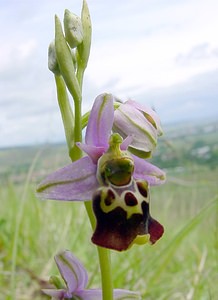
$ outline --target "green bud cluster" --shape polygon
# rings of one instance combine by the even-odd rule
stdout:
[[[48,69],[54,73],[56,85],[58,101],[61,113],[70,156],[72,160],[77,159],[81,154],[79,149],[75,145],[76,142],[81,141],[82,138],[81,133],[81,122],[77,116],[81,116],[82,86],[84,73],[88,62],[91,44],[91,20],[86,0],[83,0],[83,4],[81,13],[81,17],[80,17],[66,9],[64,14],[63,27],[59,18],[55,15],[55,38],[48,47]],[[67,90],[68,90],[73,99],[74,108],[71,108]]]

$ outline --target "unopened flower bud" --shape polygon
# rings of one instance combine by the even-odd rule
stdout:
[[[52,41],[49,46],[48,51],[48,66],[49,70],[55,74],[55,75],[59,75],[60,73],[59,67],[56,55],[55,44],[55,43],[56,42]]]
[[[77,50],[78,60],[80,61],[80,65],[84,70],[87,66],[87,65],[89,57],[91,44],[92,28],[90,15],[89,10],[87,5],[86,0],[83,0],[83,5],[81,14],[81,18],[83,29],[83,42],[79,45],[78,45]]]
[[[64,18],[64,25],[65,37],[68,43],[72,49],[76,47],[83,41],[83,28],[81,20],[78,16],[66,9],[65,11]]]
[[[56,15],[55,17],[55,48],[58,62],[61,74],[63,77],[66,85],[70,93],[73,97],[75,99],[77,99],[81,97],[81,91],[77,78],[75,74],[75,70],[74,63],[72,59],[72,53],[68,45],[64,36],[60,20]]]

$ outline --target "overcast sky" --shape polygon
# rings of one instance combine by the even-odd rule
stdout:
[[[218,0],[138,0],[134,1],[128,0],[88,0],[93,27],[92,49],[88,68],[85,74],[83,111],[89,110],[95,97],[101,92],[110,92],[124,100],[131,98],[154,107],[161,117],[163,125],[177,121],[196,119],[203,117],[215,118],[218,114]],[[65,7],[80,16],[82,0],[40,0],[36,1],[0,0],[0,147],[45,142],[64,141],[64,135],[57,105],[53,74],[47,68],[47,51],[48,45],[54,36],[54,15],[57,14],[62,20]]]

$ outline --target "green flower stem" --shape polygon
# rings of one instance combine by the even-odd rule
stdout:
[[[77,142],[81,142],[82,140],[82,130],[81,113],[81,101],[79,98],[76,102],[74,98],[75,117],[74,130],[74,141]],[[80,148],[79,149],[75,143],[72,149],[70,151],[70,157],[72,161],[74,161],[80,159],[82,156],[82,152]]]
[[[113,293],[112,274],[111,265],[110,250],[105,248],[99,247],[97,247],[98,251],[99,260],[101,272],[102,284],[102,299],[105,300],[113,300]]]
[[[82,127],[83,129],[87,126],[89,117],[90,115],[90,111],[86,112],[82,117]]]
[[[56,75],[55,74],[55,78],[57,93],[58,102],[62,118],[63,124],[64,126],[66,139],[69,151],[70,158],[71,156],[70,154],[74,145],[74,117],[73,112],[70,105],[66,88],[65,83],[62,76]]]
[[[102,292],[102,300],[113,300],[113,291],[112,274],[111,261],[110,254],[110,250],[105,248],[99,247],[97,247],[98,254],[100,267],[101,272]],[[92,208],[92,202],[88,200],[85,204],[86,210],[89,217],[90,222],[93,229],[94,230],[96,223],[95,217]]]
[[[79,65],[78,64],[78,68],[76,74],[79,85],[82,90],[83,78],[85,69],[83,68]]]

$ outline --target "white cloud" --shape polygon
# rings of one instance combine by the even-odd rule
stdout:
[[[17,48],[18,53],[21,60],[24,60],[31,56],[37,45],[37,43],[35,39],[32,39],[28,40],[24,42],[19,44]]]
[[[152,2],[154,6],[150,6],[147,2],[137,1],[136,6],[139,2],[143,7],[133,13],[124,11],[122,16],[115,14],[115,19],[111,20],[110,16],[106,19],[102,18],[96,32],[100,31],[101,39],[94,38],[94,43],[88,73],[88,75],[97,86],[104,86],[115,78],[117,79],[112,88],[117,92],[129,90],[131,86],[134,93],[134,86],[141,90],[159,87],[169,86],[186,80],[200,73],[218,68],[218,62],[217,57],[211,57],[206,60],[202,59],[195,64],[183,66],[176,64],[175,59],[181,54],[186,53],[199,44],[206,43],[215,49],[218,45],[215,29],[218,23],[214,7],[218,7],[218,4],[214,1],[185,1],[177,2],[167,1],[161,4],[157,1]],[[159,9],[156,4],[160,4]]]

